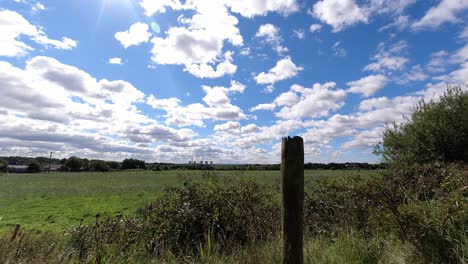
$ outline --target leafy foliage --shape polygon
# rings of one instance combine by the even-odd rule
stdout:
[[[36,160],[32,160],[32,161],[28,166],[27,171],[30,172],[36,173],[41,171],[41,167],[40,163]]]
[[[72,156],[66,160],[65,165],[66,169],[70,170],[71,171],[79,171],[83,165],[83,164],[82,160],[76,157]]]
[[[421,102],[416,105],[410,118],[401,124],[395,124],[386,127],[383,137],[383,141],[375,148],[375,153],[383,158],[387,162],[400,162],[411,163],[416,162],[421,163],[434,161],[451,162],[468,162],[468,92],[459,87],[448,88],[446,92],[441,96],[439,101]]]
[[[123,170],[130,169],[145,169],[146,167],[145,161],[131,158],[129,159],[124,159],[121,165],[121,169]]]

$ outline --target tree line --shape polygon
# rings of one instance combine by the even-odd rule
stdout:
[[[160,171],[167,170],[263,170],[280,170],[280,164],[222,164],[216,165],[194,164],[154,163],[148,163],[143,160],[128,158],[121,161],[108,161],[96,159],[91,159],[81,158],[74,156],[68,158],[58,159],[51,159],[52,170],[57,171],[73,172],[84,171],[95,171],[102,172],[134,169]],[[10,157],[0,157],[0,172],[15,172],[13,168],[8,169],[8,165],[27,165],[26,172],[35,172],[48,171],[49,167],[49,158],[43,157],[38,157],[34,158],[28,157],[12,156]],[[369,170],[382,169],[386,166],[382,163],[376,164],[350,162],[342,163],[313,163],[309,162],[304,164],[304,168],[310,170],[352,170],[356,169],[363,170]]]

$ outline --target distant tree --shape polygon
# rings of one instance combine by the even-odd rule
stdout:
[[[114,161],[108,161],[106,162],[109,168],[113,170],[119,170],[120,168],[120,162]]]
[[[81,167],[82,167],[82,163],[81,159],[80,159],[76,157],[72,156],[73,157],[68,158],[66,162],[65,161],[65,165],[69,170],[74,171],[80,171]]]
[[[105,172],[109,171],[109,167],[105,161],[101,160],[90,160],[88,164],[90,169],[96,171]]]
[[[144,169],[146,168],[145,161],[131,158],[129,159],[127,159],[123,160],[121,167],[122,170],[131,169]]]
[[[28,166],[27,171],[29,172],[36,173],[41,171],[41,167],[40,163],[36,160],[34,160],[36,159],[32,160],[30,164]]]
[[[374,153],[382,157],[385,162],[389,162],[424,163],[433,161],[454,162],[468,162],[468,92],[462,90],[461,86],[452,87],[448,88],[438,101],[432,100],[428,102],[421,101],[414,108],[411,117],[409,117],[401,124],[395,124],[386,127],[383,136],[383,141],[374,149]]]
[[[8,162],[2,159],[0,159],[0,172],[6,172],[8,166]]]

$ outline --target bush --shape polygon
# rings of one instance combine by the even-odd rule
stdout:
[[[102,172],[106,172],[109,171],[109,167],[107,163],[105,161],[101,160],[91,160],[88,164],[90,169],[94,171]]]
[[[71,230],[71,237],[68,245],[80,261],[88,261],[101,262],[103,256],[114,250],[122,259],[149,258],[164,255],[169,251],[178,256],[195,255],[212,251],[215,244],[220,248],[221,252],[227,252],[241,246],[267,240],[278,237],[280,226],[280,208],[274,197],[274,189],[269,186],[260,185],[251,179],[236,179],[228,177],[219,177],[213,174],[205,174],[200,180],[184,179],[181,187],[167,188],[158,200],[139,209],[136,217],[126,219],[120,216],[103,220],[97,218],[95,223],[91,225],[81,225]]]
[[[122,161],[121,168],[122,170],[133,169],[145,169],[146,167],[145,161],[131,158],[132,159],[125,159]]]
[[[167,189],[165,194],[157,201],[139,210],[139,213],[143,219],[158,228],[159,235],[165,243],[176,251],[197,250],[200,244],[204,244],[210,239],[224,245],[242,245],[259,241],[264,241],[277,235],[280,227],[280,209],[278,203],[274,203],[274,193],[272,187],[259,185],[252,179],[235,179],[227,177],[220,178],[213,174],[205,174],[200,181],[185,179],[182,187],[171,188]]]
[[[82,160],[76,157],[72,156],[73,157],[68,158],[65,163],[64,165],[65,165],[66,170],[75,171],[80,171],[81,167],[83,166],[83,164]]]
[[[409,164],[416,162],[421,163],[436,161],[449,162],[468,162],[468,92],[459,87],[448,88],[446,92],[442,95],[439,101],[421,102],[416,105],[410,118],[401,124],[394,124],[386,127],[383,137],[383,142],[376,147],[375,153],[379,155],[387,162],[403,162]]]
[[[36,173],[41,172],[41,166],[38,161],[34,159],[35,160],[32,160],[30,164],[28,166],[27,171],[32,173]]]

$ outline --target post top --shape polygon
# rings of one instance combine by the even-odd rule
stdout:
[[[289,137],[283,137],[282,140],[282,153],[281,151],[282,158],[290,160],[304,160],[304,150],[303,141],[302,137],[297,136],[291,137],[287,136]]]

